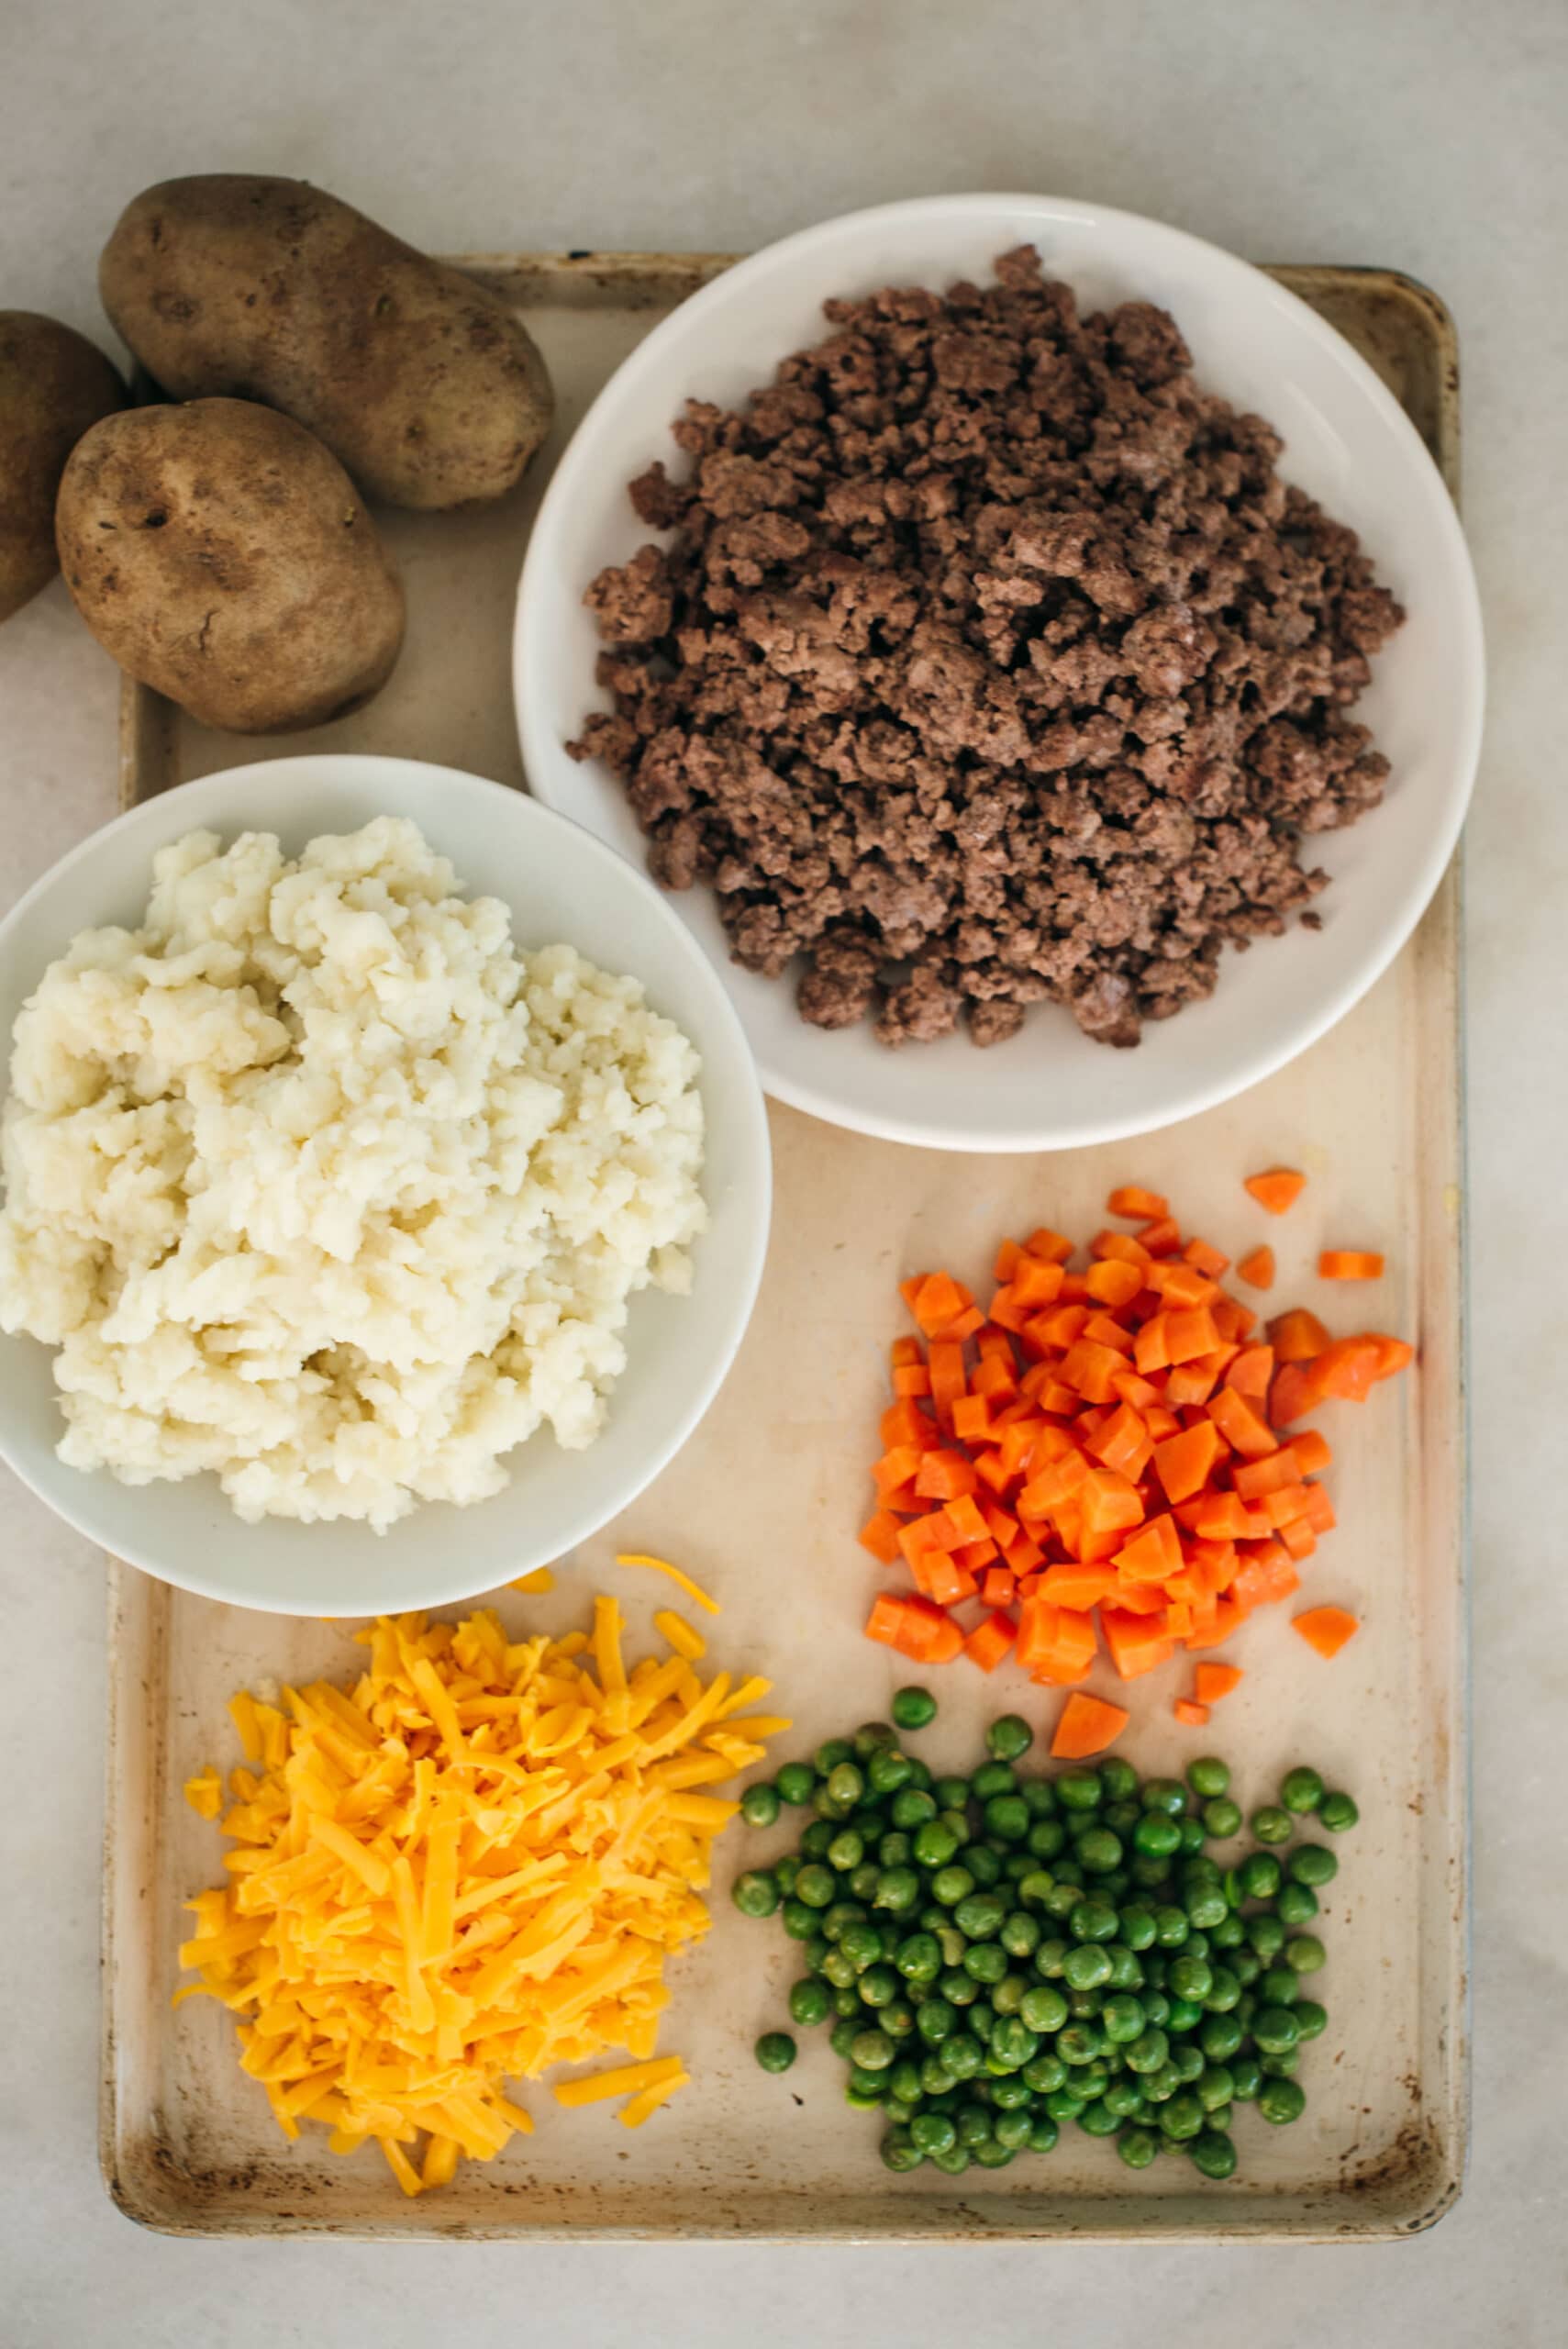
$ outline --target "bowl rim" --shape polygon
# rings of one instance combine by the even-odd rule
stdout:
[[[983,218],[999,210],[1150,238],[1174,255],[1186,255],[1288,317],[1335,361],[1428,476],[1429,507],[1448,565],[1463,651],[1460,686],[1462,718],[1447,762],[1451,783],[1420,854],[1407,861],[1374,941],[1312,994],[1311,1008],[1278,1022],[1266,1041],[1190,1088],[1156,1116],[1087,1110],[1034,1131],[891,1115],[855,1096],[847,1081],[835,1089],[775,1069],[764,1045],[751,1046],[767,1095],[825,1121],[886,1141],[932,1149],[1010,1154],[1095,1146],[1153,1132],[1231,1100],[1292,1063],[1338,1024],[1381,978],[1413,934],[1441,882],[1462,830],[1477,776],[1485,703],[1485,659],[1480,600],[1473,566],[1454,502],[1410,416],[1361,353],[1313,307],[1255,264],[1189,231],[1127,209],[1040,193],[988,190],[909,197],[832,217],[793,232],[741,258],[678,304],[618,364],[580,418],[546,485],[525,553],[515,606],[512,662],[514,702],[528,787],[542,803],[564,813],[557,744],[545,735],[527,685],[533,612],[563,589],[550,550],[579,482],[591,467],[594,428],[627,402],[669,347],[721,313],[732,295],[804,254],[824,255],[882,226],[935,217]]]
[[[726,1114],[738,1118],[751,1207],[739,1275],[729,1281],[720,1338],[701,1377],[691,1382],[664,1437],[617,1482],[584,1480],[597,1497],[568,1540],[551,1548],[548,1563],[556,1564],[639,1498],[688,1442],[726,1381],[751,1319],[765,1265],[773,1207],[773,1159],[765,1101],[745,1026],[717,971],[655,885],[586,828],[522,789],[436,762],[369,751],[295,752],[208,772],[138,803],[76,842],[0,917],[0,948],[79,864],[110,841],[148,828],[156,812],[176,809],[193,795],[220,798],[228,786],[273,783],[281,774],[311,774],[369,789],[378,770],[412,774],[492,798],[507,815],[573,839],[603,871],[614,870],[613,888],[630,881],[696,976],[750,1082],[726,1093]],[[305,1611],[244,1582],[195,1569],[176,1571],[144,1542],[109,1534],[85,1497],[95,1493],[110,1506],[121,1486],[107,1470],[61,1472],[80,1482],[84,1506],[71,1507],[73,1483],[58,1494],[34,1475],[13,1436],[8,1412],[0,1405],[0,1458],[53,1514],[97,1547],[167,1585],[217,1602],[292,1617]],[[321,1612],[351,1617],[374,1614],[376,1606],[331,1585],[332,1523],[299,1527],[322,1550]],[[462,1567],[462,1543],[451,1543],[455,1564],[431,1580],[426,1597],[397,1601],[404,1609],[455,1605],[477,1597],[472,1571]],[[229,1508],[210,1471],[191,1482],[207,1487],[225,1511],[226,1555],[240,1553],[251,1528]],[[463,1520],[455,1506],[420,1503],[407,1522],[430,1517],[433,1560],[441,1554],[438,1532]],[[182,829],[267,829],[266,822],[241,823],[191,811]],[[419,826],[439,855],[439,809]],[[482,884],[464,879],[462,894],[470,898],[489,894]],[[548,1560],[521,1556],[511,1572],[530,1571]],[[11,1041],[8,1032],[0,1038],[8,1071]],[[702,1277],[698,1238],[694,1278]],[[39,1346],[51,1362],[57,1349]],[[592,1445],[579,1456],[592,1462]]]

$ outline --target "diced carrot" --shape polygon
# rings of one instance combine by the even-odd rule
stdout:
[[[1055,1644],[1057,1653],[1073,1664],[1091,1663],[1097,1652],[1094,1620],[1089,1612],[1059,1607]]]
[[[1089,1317],[1088,1308],[1083,1304],[1067,1304],[1037,1317],[1030,1326],[1030,1339],[1043,1349],[1065,1351],[1076,1341]]]
[[[1142,1500],[1132,1480],[1107,1468],[1088,1469],[1086,1463],[1076,1487],[1085,1531],[1094,1534],[1119,1533],[1141,1523],[1146,1513]]]
[[[1334,1398],[1363,1402],[1379,1375],[1382,1341],[1378,1338],[1362,1336],[1335,1340],[1306,1369],[1307,1392],[1314,1401]]]
[[[922,1453],[930,1446],[935,1431],[932,1422],[918,1408],[915,1399],[902,1398],[882,1413],[879,1424],[879,1433],[884,1455],[904,1446]]]
[[[1195,1667],[1195,1683],[1196,1698],[1204,1706],[1213,1705],[1233,1691],[1244,1676],[1242,1669],[1233,1664],[1222,1662],[1200,1664]]]
[[[1234,1489],[1248,1501],[1261,1501],[1264,1497],[1277,1492],[1298,1478],[1300,1464],[1296,1441],[1269,1454],[1243,1462],[1233,1470]]]
[[[1173,1410],[1161,1404],[1152,1404],[1142,1412],[1151,1438],[1157,1442],[1176,1432],[1183,1423]]]
[[[1229,1541],[1217,1542],[1196,1537],[1186,1545],[1191,1568],[1201,1579],[1207,1593],[1213,1596],[1221,1595],[1231,1587],[1238,1567],[1239,1560],[1235,1544]]]
[[[1254,1309],[1226,1294],[1218,1299],[1212,1308],[1215,1323],[1222,1341],[1240,1342],[1246,1340],[1256,1327],[1260,1317]]]
[[[1220,1450],[1218,1431],[1207,1420],[1168,1438],[1154,1448],[1152,1464],[1170,1501],[1187,1499],[1200,1491],[1207,1481]]]
[[[1173,1219],[1166,1216],[1156,1219],[1140,1230],[1135,1237],[1151,1256],[1157,1259],[1175,1254],[1182,1246],[1181,1233]]]
[[[1132,1371],[1123,1370],[1113,1380],[1113,1388],[1118,1397],[1141,1415],[1149,1408],[1159,1404],[1162,1399],[1162,1388]]]
[[[985,1395],[971,1395],[959,1397],[952,1406],[951,1417],[954,1435],[962,1442],[976,1444],[985,1442],[990,1432],[990,1407]]]
[[[1236,1267],[1238,1277],[1251,1286],[1265,1292],[1273,1286],[1276,1271],[1274,1251],[1265,1243],[1254,1248],[1240,1260]]]
[[[1010,1294],[1015,1303],[1025,1312],[1037,1311],[1053,1303],[1060,1293],[1064,1276],[1061,1264],[1025,1255],[1020,1261],[1010,1285]]]
[[[975,1463],[977,1475],[989,1490],[1000,1496],[1005,1494],[1008,1486],[1013,1480],[1002,1464],[999,1451],[993,1447],[984,1452]]]
[[[1134,1361],[1138,1374],[1146,1378],[1167,1369],[1172,1362],[1168,1340],[1168,1317],[1162,1309],[1146,1319],[1135,1336]]]
[[[1276,1532],[1286,1524],[1308,1519],[1310,1507],[1309,1487],[1297,1479],[1278,1487],[1259,1500],[1256,1505]]]
[[[1081,1338],[1071,1347],[1061,1366],[1061,1375],[1064,1383],[1076,1388],[1085,1401],[1102,1404],[1112,1397],[1111,1377],[1121,1368],[1121,1357],[1110,1348],[1086,1338]]]
[[[1193,1604],[1190,1600],[1171,1597],[1165,1610],[1165,1629],[1173,1640],[1184,1640],[1193,1628],[1194,1617]]]
[[[1070,1415],[1076,1409],[1079,1399],[1073,1389],[1059,1379],[1054,1377],[1043,1382],[1038,1390],[1037,1398],[1040,1410],[1055,1415]]]
[[[1269,1399],[1269,1418],[1275,1427],[1287,1424],[1311,1408],[1318,1398],[1313,1395],[1308,1376],[1308,1364],[1292,1361],[1276,1372]]]
[[[1139,1295],[1144,1285],[1142,1272],[1139,1267],[1110,1258],[1094,1264],[1085,1277],[1091,1297],[1113,1308],[1124,1307]]]
[[[1408,1342],[1378,1333],[1368,1333],[1381,1348],[1381,1358],[1374,1375],[1379,1382],[1399,1373],[1415,1360],[1415,1350]]]
[[[1129,1715],[1123,1709],[1079,1691],[1067,1698],[1053,1731],[1051,1751],[1053,1759],[1082,1760],[1109,1748],[1125,1728]]]
[[[1017,1593],[1017,1579],[1010,1567],[1001,1564],[993,1564],[987,1568],[981,1581],[980,1595],[983,1602],[990,1609],[1004,1609],[1012,1606]]]
[[[895,1563],[900,1554],[899,1544],[900,1529],[897,1520],[885,1510],[878,1510],[862,1528],[858,1537],[859,1542],[884,1564],[890,1565]]]
[[[959,1546],[988,1539],[988,1531],[973,1494],[963,1494],[948,1502],[944,1514],[959,1534]]]
[[[1148,1462],[1151,1449],[1143,1420],[1124,1402],[1089,1441],[1086,1449],[1107,1469],[1134,1480]]]
[[[1200,1238],[1194,1238],[1188,1241],[1183,1252],[1184,1261],[1213,1280],[1218,1281],[1229,1268],[1231,1260],[1220,1251]]]
[[[1211,1418],[1233,1450],[1249,1458],[1257,1458],[1278,1449],[1278,1440],[1263,1417],[1242,1394],[1227,1386],[1217,1394],[1207,1407]]]
[[[1194,1529],[1204,1540],[1258,1540],[1266,1538],[1271,1531],[1265,1519],[1251,1510],[1238,1494],[1221,1493],[1211,1496],[1198,1506]]]
[[[1167,1349],[1170,1364],[1178,1365],[1214,1352],[1222,1342],[1208,1307],[1201,1307],[1167,1311],[1164,1316]]]
[[[880,1494],[912,1481],[917,1473],[925,1454],[911,1445],[904,1444],[894,1448],[873,1464],[873,1476]]]
[[[1173,1717],[1181,1725],[1202,1728],[1209,1720],[1209,1708],[1203,1702],[1179,1698],[1173,1704]]]
[[[1100,1608],[1100,1624],[1116,1671],[1125,1680],[1140,1676],[1164,1664],[1173,1652],[1173,1644],[1166,1631],[1163,1607],[1154,1615],[1141,1615],[1121,1609]]]
[[[929,1368],[922,1363],[899,1367],[893,1372],[892,1383],[895,1395],[901,1398],[909,1399],[923,1397],[929,1395],[930,1384]]]
[[[1040,1594],[1056,1605],[1085,1613],[1117,1593],[1118,1576],[1107,1565],[1064,1562],[1048,1565],[1038,1580]]]
[[[890,1348],[891,1367],[895,1370],[921,1364],[925,1362],[924,1352],[919,1339],[907,1335],[895,1338]]]
[[[1134,1341],[1133,1333],[1106,1311],[1101,1310],[1091,1314],[1085,1322],[1082,1335],[1083,1341],[1108,1347],[1119,1355],[1125,1357],[1130,1356]]]
[[[990,1322],[1005,1332],[1015,1336],[1020,1333],[1029,1316],[1015,1301],[1011,1285],[997,1288],[990,1300],[988,1315]]]
[[[905,1598],[882,1593],[875,1598],[865,1626],[865,1636],[880,1643],[896,1645],[904,1622],[908,1603]]]
[[[1162,1219],[1168,1214],[1168,1200],[1162,1195],[1138,1186],[1119,1186],[1109,1193],[1106,1202],[1106,1212],[1132,1220],[1144,1221]]]
[[[1106,1230],[1096,1234],[1090,1245],[1090,1255],[1097,1260],[1118,1261],[1146,1273],[1152,1260],[1140,1241],[1127,1234]]]
[[[1118,1609],[1135,1616],[1162,1616],[1165,1603],[1162,1592],[1158,1586],[1147,1583],[1139,1583],[1118,1575],[1115,1601]],[[1105,1612],[1102,1608],[1102,1625]]]
[[[1218,1369],[1201,1360],[1173,1367],[1167,1375],[1166,1395],[1168,1403],[1179,1408],[1207,1403],[1213,1392],[1219,1375]]]
[[[1332,1503],[1325,1488],[1316,1482],[1308,1482],[1306,1488],[1308,1497],[1306,1521],[1317,1534],[1324,1534],[1334,1530],[1338,1520]]]
[[[1017,1660],[1025,1670],[1033,1670],[1054,1653],[1060,1608],[1037,1591],[1024,1598],[1019,1606],[1018,1622]]]
[[[1292,1619],[1292,1627],[1325,1659],[1332,1660],[1360,1628],[1359,1619],[1350,1611],[1335,1606],[1322,1606],[1308,1610]]]
[[[984,1672],[990,1673],[1001,1663],[1014,1644],[1017,1628],[1013,1616],[998,1609],[987,1615],[964,1640],[962,1652]]]
[[[1326,1439],[1317,1430],[1306,1430],[1291,1438],[1290,1450],[1296,1461],[1298,1472],[1304,1476],[1317,1475],[1332,1462],[1331,1449]]]
[[[1187,1308],[1213,1304],[1220,1294],[1218,1284],[1184,1260],[1178,1260],[1156,1267],[1150,1283],[1158,1292],[1168,1308]]]
[[[1189,1651],[1218,1646],[1230,1637],[1245,1619],[1247,1610],[1232,1597],[1222,1597],[1217,1602],[1213,1622],[1207,1631],[1201,1631],[1195,1627],[1188,1635],[1185,1643]]]
[[[1049,1228],[1042,1227],[1032,1232],[1023,1244],[1025,1254],[1064,1264],[1073,1252],[1073,1243],[1070,1239]]]
[[[1010,1282],[1024,1252],[1018,1243],[1008,1238],[999,1243],[993,1269],[994,1279],[999,1285],[1006,1285]]]
[[[1092,1473],[1083,1455],[1074,1449],[1055,1462],[1026,1486],[1018,1497],[1017,1507],[1021,1519],[1039,1519],[1050,1515],[1061,1503],[1070,1498]]]
[[[951,1427],[952,1405],[964,1391],[966,1386],[962,1342],[955,1340],[936,1340],[931,1343],[929,1359],[931,1379],[931,1397],[939,1424],[945,1428]]]
[[[1244,1347],[1237,1354],[1225,1373],[1224,1384],[1261,1406],[1266,1401],[1273,1372],[1274,1359],[1273,1347],[1259,1344]]]
[[[1181,1572],[1184,1562],[1175,1522],[1168,1512],[1149,1520],[1115,1553],[1118,1571],[1131,1581],[1167,1583],[1171,1575]]]
[[[1283,1365],[1311,1360],[1320,1353],[1329,1343],[1329,1333],[1318,1318],[1305,1308],[1296,1308],[1274,1319],[1268,1324],[1268,1333],[1278,1362]]]
[[[926,1553],[922,1562],[926,1595],[945,1609],[960,1604],[976,1596],[978,1586],[974,1574],[956,1554],[940,1550],[932,1550]],[[988,1543],[984,1546],[995,1556],[995,1545]]]
[[[1278,1530],[1278,1538],[1296,1563],[1303,1563],[1314,1553],[1317,1546],[1317,1535],[1308,1520],[1302,1518],[1283,1524]]]
[[[1328,1250],[1319,1254],[1318,1269],[1320,1278],[1337,1281],[1368,1281],[1382,1278],[1386,1260],[1380,1252],[1358,1250]]]
[[[1276,1167],[1246,1178],[1243,1186],[1250,1195],[1271,1214],[1283,1215],[1293,1206],[1306,1186],[1306,1176],[1296,1170]]]

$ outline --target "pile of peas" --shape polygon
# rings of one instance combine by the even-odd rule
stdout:
[[[1235,2106],[1251,2101],[1271,2123],[1300,2117],[1299,2048],[1326,2029],[1325,2008],[1303,1992],[1326,1955],[1308,1926],[1338,1864],[1329,1849],[1308,1842],[1279,1854],[1308,1814],[1334,1832],[1356,1824],[1356,1805],[1300,1767],[1250,1820],[1256,1846],[1225,1867],[1204,1846],[1238,1836],[1243,1823],[1223,1761],[1195,1760],[1182,1783],[1139,1776],[1119,1758],[1025,1779],[1016,1767],[1033,1742],[1028,1723],[1009,1714],[988,1729],[989,1759],[969,1776],[936,1776],[898,1741],[935,1718],[935,1699],[914,1687],[897,1692],[893,1724],[871,1723],[746,1791],[742,1815],[762,1829],[789,1809],[811,1811],[795,1852],[736,1879],[732,1898],[745,1915],[779,1918],[806,1961],[787,2001],[795,2025],[831,2024],[831,2045],[848,2065],[847,2102],[885,2116],[881,2157],[891,2170],[1003,2168],[1021,2152],[1050,2153],[1064,2122],[1116,2142],[1122,2161],[1140,2170],[1163,2151],[1184,2150],[1206,2177],[1229,2178],[1237,2165],[1229,2127]],[[794,2037],[775,2031],[756,2043],[763,2068],[785,2071],[796,2057]]]

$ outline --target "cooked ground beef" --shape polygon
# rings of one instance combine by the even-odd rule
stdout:
[[[1118,1046],[1215,986],[1221,946],[1279,931],[1326,884],[1300,861],[1304,836],[1350,823],[1379,800],[1389,765],[1347,713],[1403,615],[1345,528],[1275,474],[1282,440],[1265,422],[1197,389],[1182,336],[1168,315],[1141,302],[1080,318],[1069,286],[1043,280],[1038,252],[1027,246],[999,258],[994,286],[895,290],[826,304],[828,339],[794,356],[738,411],[693,401],[673,431],[690,465],[678,483],[657,462],[630,487],[639,518],[672,537],[599,575],[587,596],[606,642],[597,669],[614,712],[589,717],[572,754],[603,759],[620,779],[649,837],[651,870],[671,889],[711,882],[737,962],[768,976],[796,969],[802,1016],[833,1029],[872,1015],[888,1045],[940,1037],[964,1020],[977,1044],[1011,1037],[1033,1002],[1064,1003],[1088,1036]]]

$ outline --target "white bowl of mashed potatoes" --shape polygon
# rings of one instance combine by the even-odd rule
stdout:
[[[739,1021],[712,967],[652,886],[583,830],[514,791],[452,770],[361,755],[285,758],[205,777],[136,808],[67,856],[1,923],[0,1453],[60,1515],[121,1558],[199,1594],[272,1611],[341,1615],[448,1603],[559,1559],[632,1501],[684,1442],[715,1395],[743,1334],[762,1270],[771,1197],[762,1098]]]

